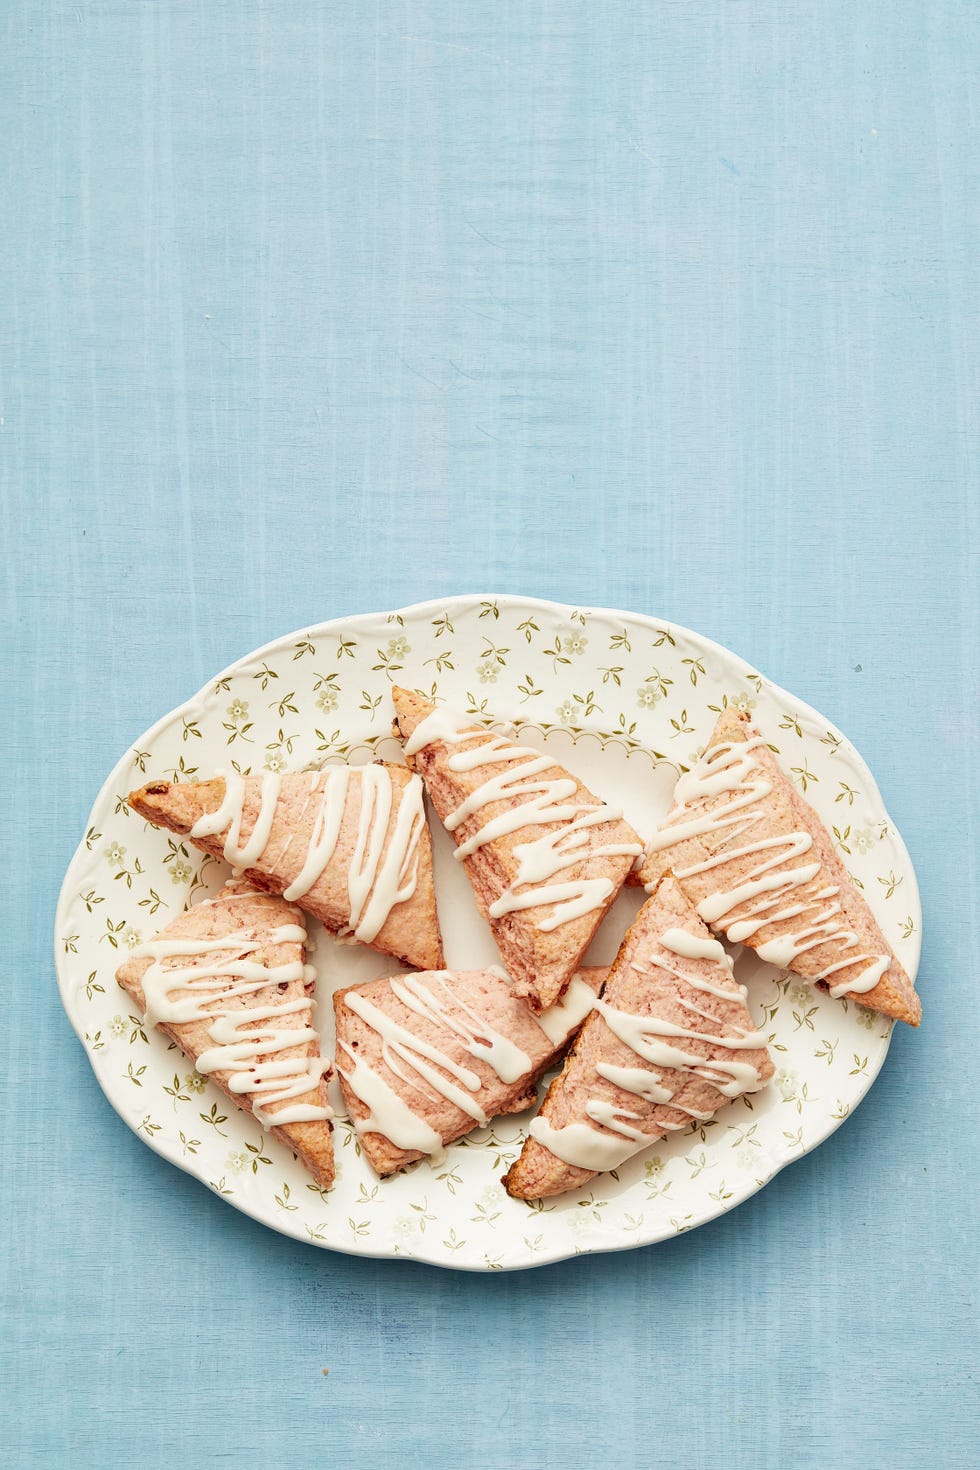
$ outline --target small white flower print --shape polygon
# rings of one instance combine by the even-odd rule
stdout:
[[[416,1231],[416,1220],[408,1216],[402,1216],[396,1218],[393,1224],[393,1231],[396,1237],[404,1241],[412,1237]]]
[[[339,697],[335,689],[328,687],[324,687],[317,695],[315,702],[318,708],[325,713],[331,713],[338,707]]]
[[[782,1068],[777,1071],[773,1080],[775,1086],[784,1100],[792,1100],[796,1094],[796,1087],[797,1075],[796,1071],[786,1068]]]
[[[498,676],[498,666],[496,662],[487,660],[478,666],[478,675],[482,683],[496,683]]]
[[[249,708],[249,702],[236,697],[227,708],[227,714],[231,723],[238,723],[244,721],[248,718]]]
[[[247,1171],[249,1167],[250,1161],[248,1153],[244,1151],[231,1151],[227,1158],[226,1167],[234,1173],[243,1173]]]
[[[110,843],[106,851],[106,859],[110,867],[121,867],[126,853],[126,848],[115,841]]]
[[[122,935],[122,942],[126,947],[131,949],[136,947],[140,943],[141,939],[140,931],[131,926],[127,926]]]
[[[645,1168],[645,1175],[647,1179],[653,1178],[663,1170],[663,1160],[660,1155],[655,1155],[646,1161]]]
[[[188,882],[192,875],[192,870],[190,864],[180,859],[176,859],[170,866],[170,872],[171,880],[175,885]]]
[[[756,1156],[751,1148],[744,1148],[739,1150],[736,1156],[736,1160],[739,1166],[744,1169],[750,1169],[754,1167]]]
[[[128,1030],[128,1023],[121,1015],[115,1015],[109,1025],[108,1029],[111,1036],[116,1039],[120,1038],[126,1034]]]
[[[580,656],[586,651],[588,641],[587,638],[578,633],[575,633],[563,639],[563,647],[565,652],[573,655]]]
[[[388,641],[387,650],[389,658],[403,658],[412,650],[406,638],[402,636],[398,636]]]
[[[286,760],[281,751],[274,750],[269,752],[264,763],[265,769],[274,774],[282,773],[286,766]]]
[[[641,708],[648,709],[652,709],[656,704],[663,697],[661,692],[656,686],[650,685],[643,685],[637,691],[637,703]]]
[[[852,837],[852,842],[855,849],[859,854],[864,855],[868,853],[875,845],[875,834],[868,828],[854,830]]]
[[[199,1073],[194,1071],[185,1076],[184,1083],[187,1090],[197,1094],[203,1093],[206,1083],[206,1079]]]
[[[865,1029],[869,1031],[873,1029],[876,1021],[876,1013],[865,1007],[858,1007],[856,1017],[857,1022]]]
[[[729,698],[729,707],[734,709],[741,714],[749,714],[756,706],[757,700],[743,692]]]
[[[566,700],[556,708],[556,713],[560,722],[564,724],[570,724],[574,718],[575,708],[571,700]]]
[[[808,987],[801,985],[794,985],[790,992],[790,999],[793,1005],[802,1006],[808,1004],[812,997],[812,993]]]

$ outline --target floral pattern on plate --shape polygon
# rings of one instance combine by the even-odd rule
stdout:
[[[743,950],[735,965],[778,1068],[769,1089],[740,1099],[710,1122],[669,1138],[574,1195],[531,1205],[509,1199],[498,1181],[521,1148],[527,1117],[498,1119],[451,1147],[442,1165],[423,1164],[381,1184],[367,1168],[334,1086],[338,1179],[332,1191],[321,1191],[292,1156],[192,1069],[183,1054],[131,1013],[113,975],[126,953],[188,905],[220,886],[224,865],[135,817],[124,802],[128,790],[152,777],[192,782],[229,767],[246,774],[401,756],[391,731],[390,685],[399,682],[486,720],[520,726],[522,740],[552,752],[647,834],[667,811],[676,777],[695,761],[720,709],[732,704],[758,719],[791,778],[817,809],[899,958],[914,978],[919,954],[921,914],[912,865],[866,766],[846,739],[815,711],[769,682],[734,654],[691,632],[638,614],[567,607],[519,597],[461,597],[388,613],[345,618],[277,641],[241,660],[151,729],[118,763],[96,801],[86,833],[66,875],[56,921],[56,963],[64,1005],[114,1108],[151,1146],[233,1205],[284,1234],[353,1254],[406,1257],[471,1270],[518,1269],[582,1253],[628,1248],[684,1232],[732,1208],[833,1132],[860,1102],[885,1059],[892,1027],[883,1017],[820,993]],[[496,953],[444,831],[432,832],[448,965],[460,968],[495,962]],[[338,943],[310,921],[323,1045],[332,1048],[332,989],[394,971],[393,962],[367,949]],[[608,963],[643,895],[632,889],[619,899],[589,953],[593,963]]]

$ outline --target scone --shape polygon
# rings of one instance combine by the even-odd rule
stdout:
[[[211,1077],[225,1094],[300,1157],[321,1187],[330,1187],[334,1178],[334,1159],[327,1089],[328,1063],[322,1058],[313,1018],[313,972],[305,962],[306,931],[301,911],[278,896],[258,893],[243,882],[232,880],[215,896],[180,914],[150,942],[136,946],[115,977],[140,1011],[183,1051],[200,1073]]]
[[[579,972],[568,985],[562,1003],[536,1016],[513,992],[506,976],[495,970],[410,974],[364,983],[336,992],[334,999],[337,1039],[337,1070],[344,1098],[365,1154],[375,1172],[385,1177],[428,1155],[440,1155],[443,1147],[499,1114],[520,1112],[534,1103],[536,1080],[556,1061],[595,1000],[607,970],[591,968]]]
[[[510,1195],[536,1200],[582,1186],[597,1173],[615,1168],[666,1134],[708,1119],[734,1098],[764,1086],[774,1072],[762,1035],[754,1031],[742,987],[735,982],[730,959],[719,942],[713,938],[675,882],[666,877],[645,904],[624,939],[597,1006],[587,1018],[559,1075],[549,1090],[521,1154],[504,1181]]]
[[[404,742],[407,760],[422,776],[435,809],[456,842],[456,858],[463,861],[481,911],[488,920],[516,993],[526,997],[534,1009],[544,1009],[556,1001],[617,894],[643,844],[628,824],[551,757],[492,732],[409,691],[396,687],[393,692],[397,715],[395,729]]]
[[[153,782],[130,795],[128,804],[147,820],[190,839],[196,846],[242,871],[256,888],[283,895],[322,921],[327,928],[422,969],[439,967],[444,961],[434,893],[430,837],[424,814],[422,782],[403,766],[380,762],[361,767],[333,766],[310,773],[242,777],[231,771],[198,783]]]
[[[833,997],[843,997],[917,1027],[922,1009],[911,980],[889,947],[870,909],[835,852],[831,836],[811,806],[798,793],[749,719],[730,707],[721,714],[700,761],[677,782],[674,807],[649,846],[640,874],[649,891],[669,869],[709,925],[732,941],[750,946],[762,959],[827,987]]]

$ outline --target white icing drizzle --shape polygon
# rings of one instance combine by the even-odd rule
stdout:
[[[605,1079],[647,1101],[656,1104],[668,1104],[673,1094],[671,1089],[661,1085],[657,1079],[657,1074],[646,1068],[626,1067],[599,1061],[596,1065],[596,1072]]]
[[[245,781],[236,771],[219,773],[225,781],[225,791],[219,807],[212,813],[205,813],[193,824],[189,834],[192,838],[214,836],[228,828],[223,849],[225,860],[234,868],[243,869],[249,867],[261,854],[268,842],[281,784],[281,776],[275,773],[266,773],[262,779],[259,812],[251,834],[244,847],[240,846],[240,835],[244,811]]]
[[[228,879],[220,892],[210,897],[202,898],[197,906],[204,907],[214,907],[245,900],[249,900],[280,905],[282,900],[275,894],[261,892],[255,889],[248,883],[236,876]],[[294,916],[299,917],[299,910],[291,906],[290,911]]]
[[[311,1009],[312,1003],[305,996],[271,1005],[248,1007],[229,1006],[230,1001],[280,984],[310,979],[310,968],[301,961],[268,966],[251,957],[266,945],[305,941],[307,931],[298,925],[281,925],[260,938],[250,929],[215,938],[160,938],[135,947],[131,956],[153,960],[141,978],[147,1023],[181,1025],[196,1021],[208,1021],[207,1032],[214,1045],[201,1051],[194,1064],[202,1076],[218,1071],[230,1074],[225,1085],[236,1096],[252,1096],[252,1115],[265,1127],[330,1119],[330,1108],[303,1102],[269,1111],[270,1105],[284,1103],[315,1090],[330,1064],[320,1056],[277,1057],[273,1054],[317,1041],[317,1033],[310,1026],[280,1025],[286,1018]],[[206,965],[164,968],[162,960],[212,955],[222,957]],[[220,895],[208,903],[223,903],[253,894],[246,892]],[[179,998],[175,991],[192,992]]]
[[[803,901],[784,902],[795,890],[811,883],[821,871],[820,861],[801,864],[786,871],[771,871],[805,856],[814,845],[809,832],[801,831],[731,846],[766,816],[762,803],[773,789],[754,753],[766,743],[760,735],[743,742],[722,742],[708,749],[694,768],[677,782],[675,806],[651,844],[650,851],[663,851],[692,837],[720,834],[709,858],[674,872],[679,881],[723,867],[737,858],[768,853],[737,886],[711,894],[698,905],[698,913],[707,922],[722,928],[730,942],[747,943],[762,928],[806,915],[803,927],[754,947],[762,960],[789,968],[801,954],[827,944],[841,951],[859,948],[859,936],[840,922],[839,886],[828,886]],[[810,979],[818,980],[866,961],[871,962],[853,980],[829,988],[832,996],[867,993],[876,985],[891,963],[891,956],[856,953],[828,966]],[[691,817],[691,811],[704,800],[723,795],[731,797],[713,811]]]
[[[283,891],[287,901],[300,900],[317,884],[335,854],[353,783],[360,787],[360,804],[354,851],[347,876],[350,917],[348,932],[359,942],[372,944],[394,908],[412,897],[417,885],[420,840],[424,827],[423,788],[419,777],[412,777],[401,794],[393,824],[390,817],[396,799],[391,774],[386,765],[376,764],[358,768],[332,767],[314,774],[300,816],[301,820],[322,779],[322,790],[304,860],[298,875]],[[268,772],[262,779],[259,815],[244,847],[240,843],[246,787],[238,772],[220,772],[226,784],[222,802],[214,812],[202,815],[189,830],[191,839],[213,837],[227,830],[223,849],[224,859],[240,870],[254,865],[268,845],[283,778]],[[276,862],[277,869],[285,857],[285,846]]]
[[[487,908],[491,918],[498,918],[510,913],[550,904],[555,905],[551,916],[537,922],[535,926],[540,932],[552,932],[562,924],[582,917],[601,905],[613,891],[614,884],[606,878],[593,878],[539,886],[516,895],[512,884]],[[595,855],[606,853],[608,848],[595,849]]]
[[[289,902],[303,897],[319,880],[334,854],[340,832],[348,794],[350,768],[338,767],[325,772],[315,773],[310,791],[299,814],[301,820],[321,775],[325,775],[322,798],[315,816],[305,860],[299,873],[282,894]],[[286,841],[291,844],[294,833]]]
[[[194,1066],[203,1076],[217,1070],[232,1073],[226,1085],[233,1094],[268,1095],[267,1102],[283,1102],[311,1091],[319,1082],[328,1064],[320,1058],[313,1068],[308,1057],[277,1058],[260,1062],[259,1057],[268,1053],[305,1045],[319,1038],[312,1027],[284,1028],[273,1023],[288,1015],[309,1010],[310,1002],[304,997],[293,1002],[264,1008],[251,1008],[241,1013],[219,1015],[209,1027],[209,1034],[216,1044],[199,1055]],[[329,1116],[329,1109],[311,1104],[296,1104],[270,1114],[253,1101],[253,1115],[265,1126],[319,1120]]]
[[[384,765],[363,767],[361,801],[357,839],[349,877],[351,904],[350,928],[356,939],[368,944],[376,937],[393,908],[411,898],[416,889],[419,858],[419,840],[424,827],[423,788],[420,778],[413,776],[403,792],[394,826],[383,857],[394,793],[390,773]]]
[[[731,1000],[740,995],[743,999],[747,996],[746,988],[740,985],[730,986],[716,985],[699,975],[693,975],[685,969],[673,965],[663,958],[657,958],[655,962],[656,966],[688,984],[692,989],[724,999]],[[694,1004],[679,997],[679,1003],[689,1010],[703,1015]],[[642,973],[650,968],[634,961],[633,968]]]
[[[230,827],[234,829],[234,839],[237,840],[243,813],[244,795],[244,780],[236,771],[221,771],[216,774],[224,780],[225,788],[221,803],[212,813],[202,813],[190,830],[189,835],[193,838],[215,836]],[[231,841],[233,833],[229,830],[229,841]]]
[[[358,1132],[375,1132],[384,1136],[394,1145],[402,1150],[439,1156],[442,1151],[442,1139],[428,1123],[411,1110],[408,1106],[375,1070],[362,1061],[344,1042],[339,1045],[349,1060],[344,1066],[337,1062],[337,1068],[354,1094],[369,1110],[367,1118],[357,1120]]]
[[[627,1124],[619,1123],[615,1133],[602,1133],[587,1123],[576,1122],[557,1129],[543,1117],[537,1116],[529,1124],[528,1134],[564,1162],[574,1167],[596,1173],[615,1169],[640,1150],[649,1140]]]
[[[555,823],[554,830],[513,849],[519,868],[511,885],[488,907],[491,919],[541,906],[552,910],[534,923],[539,932],[550,932],[601,907],[615,889],[612,881],[602,876],[554,883],[549,880],[585,859],[607,856],[637,856],[643,849],[636,843],[610,843],[589,847],[589,828],[621,820],[623,813],[606,805],[590,805],[575,800],[579,784],[567,775],[541,779],[545,771],[557,769],[557,762],[535,750],[475,729],[440,707],[422,720],[404,746],[408,756],[437,741],[453,747],[476,739],[480,744],[448,756],[448,769],[465,774],[485,766],[502,765],[504,769],[489,777],[443,820],[450,833],[491,804],[506,802],[516,803],[483,824],[454,850],[457,861],[466,859],[487,843],[530,827]]]
[[[408,975],[402,978],[392,978],[389,982],[392,992],[406,1007],[438,1027],[449,1029],[463,1041],[464,1049],[475,1058],[484,1061],[506,1085],[513,1083],[530,1071],[533,1065],[529,1056],[507,1038],[489,1026],[458,996],[454,996],[446,984],[450,972],[429,972],[426,977],[429,984],[425,985],[418,976]],[[448,999],[450,1009],[438,1000],[430,986],[439,985]],[[468,1027],[460,1018],[459,1012],[471,1022]]]
[[[458,743],[460,736],[459,717],[444,707],[436,707],[418,724],[413,732],[404,743],[404,751],[407,758],[415,755],[427,745],[441,741],[448,744]],[[471,738],[476,738],[480,732],[474,729],[470,732]]]
[[[710,959],[722,965],[732,978],[734,974],[733,961],[719,941],[694,935],[682,929],[671,929],[659,938],[659,943],[662,948],[682,958],[697,959]],[[659,957],[655,962],[657,966],[685,982],[693,988],[723,999],[732,999],[735,994],[744,999],[747,995],[746,987],[739,984],[735,986],[714,985],[702,975],[674,966]],[[696,1006],[686,1008],[696,1010]]]
[[[891,955],[879,956],[866,970],[864,970],[856,977],[841,984],[828,987],[830,995],[836,999],[848,994],[864,994],[874,989],[891,965]],[[823,979],[855,962],[851,960],[827,967],[814,978]]]
[[[704,1058],[670,1043],[679,1039],[707,1041],[729,1052],[761,1048],[765,1043],[764,1035],[738,1027],[724,1035],[689,1029],[660,1017],[630,1014],[601,999],[594,1004],[615,1036],[648,1065],[640,1068],[599,1061],[595,1067],[596,1075],[647,1102],[683,1114],[681,1121],[657,1118],[657,1132],[679,1131],[692,1120],[706,1120],[715,1110],[700,1111],[681,1102],[676,1098],[685,1077],[701,1077],[728,1099],[763,1086],[758,1069],[750,1063],[727,1057]],[[541,1116],[531,1122],[528,1133],[558,1158],[576,1168],[598,1173],[615,1168],[652,1141],[655,1136],[634,1125],[644,1116],[597,1096],[586,1101],[585,1117],[609,1131],[601,1133],[581,1121],[557,1128]],[[673,928],[658,938],[661,948],[682,958],[711,960],[722,965],[731,976],[732,962],[718,941]],[[734,1002],[745,996],[743,987],[715,985],[699,973],[674,967],[659,957],[653,962],[693,988]],[[679,996],[680,1005],[713,1025],[723,1026],[722,1020]],[[681,1075],[675,1087],[663,1085],[664,1069]],[[633,965],[642,972],[647,966]]]
[[[759,1049],[765,1045],[765,1037],[760,1032],[747,1032],[738,1027],[734,1034],[715,1036],[680,1026],[661,1017],[637,1015],[623,1011],[600,999],[596,1007],[614,1034],[638,1055],[653,1065],[697,1075],[709,1081],[726,1097],[733,1098],[758,1086],[759,1072],[752,1064],[718,1057],[704,1058],[678,1048],[663,1039],[708,1041],[727,1050]]]
[[[388,982],[393,994],[413,1012],[459,1037],[468,1053],[490,1066],[505,1084],[511,1085],[532,1071],[532,1059],[493,1028],[447,987],[450,971],[393,977]],[[353,989],[345,994],[344,1002],[382,1038],[382,1056],[388,1068],[414,1091],[436,1100],[440,1094],[480,1123],[487,1123],[487,1116],[470,1097],[426,1063],[426,1058],[452,1075],[467,1088],[477,1093],[482,1085],[474,1072],[459,1066],[440,1049],[416,1037]],[[341,1043],[353,1066],[338,1064],[338,1071],[370,1112],[368,1120],[356,1120],[357,1130],[379,1132],[401,1149],[426,1153],[441,1152],[442,1140],[365,1060]],[[585,1017],[595,1001],[594,991],[577,975],[569,983],[562,1002],[534,1018],[555,1049],[563,1044]],[[436,985],[443,989],[452,1006],[452,1014],[433,992]],[[493,972],[506,979],[504,973],[495,967]]]
[[[297,818],[297,826],[301,823],[309,806],[310,801],[319,781],[322,771],[318,770],[312,773],[310,785]],[[287,837],[274,863],[270,869],[270,874],[274,875],[278,872],[288,853],[296,834],[292,831]]]
[[[575,974],[568,984],[559,1002],[536,1015],[535,1019],[554,1047],[560,1047],[567,1038],[582,1022],[595,1005],[596,997],[594,990],[579,976]]]
[[[150,958],[154,961],[141,978],[145,999],[146,1020],[152,1024],[162,1021],[176,1025],[207,1019],[211,1013],[201,1007],[211,1002],[253,993],[268,985],[302,979],[303,965],[299,962],[269,968],[247,957],[259,947],[251,931],[242,931],[219,938],[205,939],[180,938],[158,939],[136,946],[131,952],[134,958]],[[181,957],[191,957],[224,952],[227,958],[210,966],[163,969],[160,960]],[[196,993],[179,1000],[170,995],[179,988]]]
[[[733,966],[731,959],[721,943],[712,937],[702,937],[680,928],[671,928],[658,937],[661,947],[680,957],[691,959],[709,959],[721,964],[732,974]]]
[[[404,1062],[428,1083],[433,1089],[482,1126],[488,1122],[488,1116],[471,1095],[481,1089],[480,1077],[471,1070],[460,1065],[440,1049],[414,1034],[354,989],[345,995],[344,1003],[382,1038],[382,1057],[392,1071],[417,1090],[423,1091],[393,1061],[397,1058]],[[451,1074],[448,1079],[437,1067]]]
[[[645,1142],[645,1136],[642,1130],[632,1125],[627,1119],[639,1120],[642,1115],[632,1110],[621,1108],[610,1102],[602,1099],[590,1099],[585,1106],[586,1115],[593,1121],[616,1132],[640,1146]]]
[[[529,1133],[558,1158],[574,1167],[598,1173],[617,1168],[642,1149],[654,1141],[653,1137],[627,1121],[642,1116],[600,1099],[593,1099],[585,1106],[589,1119],[611,1131],[603,1133],[585,1123],[573,1123],[557,1129],[541,1117],[534,1118],[529,1126]],[[662,1125],[669,1131],[686,1127],[687,1123]]]

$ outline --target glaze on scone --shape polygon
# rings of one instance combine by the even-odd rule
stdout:
[[[921,1018],[921,1004],[910,979],[889,946],[868,905],[838,857],[831,836],[811,806],[799,795],[750,719],[730,707],[722,712],[699,763],[677,783],[674,807],[650,845],[640,874],[649,891],[670,870],[709,925],[734,943],[748,944],[764,960],[827,987],[831,993],[917,1027]]]
[[[424,972],[368,982],[338,991],[334,997],[337,1039],[337,1070],[344,1098],[365,1154],[375,1172],[384,1177],[427,1155],[439,1154],[443,1147],[499,1114],[520,1112],[534,1103],[536,1080],[557,1060],[594,1001],[607,971],[601,967],[581,970],[568,985],[563,1003],[536,1016],[525,1001],[515,996],[506,975],[496,970]]]
[[[436,968],[444,962],[436,909],[430,837],[424,814],[422,784],[406,767],[380,762],[364,767],[334,766],[310,773],[240,777],[230,772],[211,780],[194,783],[153,782],[130,795],[129,805],[149,821],[187,837],[202,850],[227,861],[259,889],[284,895],[316,917],[333,933],[347,934],[381,952],[422,968]]]
[[[598,1172],[615,1168],[666,1134],[706,1120],[736,1097],[764,1086],[774,1072],[762,1035],[754,1031],[742,987],[733,978],[730,960],[673,880],[666,877],[646,903],[626,935],[596,1008],[587,1018],[558,1078],[552,1084],[519,1158],[504,1180],[509,1194],[532,1200],[558,1194],[583,1185]]]
[[[397,686],[392,692],[397,712],[396,731],[405,743],[406,759],[423,777],[433,805],[457,844],[456,857],[463,861],[482,915],[487,919],[516,991],[538,1009],[556,1002],[618,892],[643,844],[628,824],[551,757],[496,734]]]
[[[247,1112],[301,1158],[320,1186],[327,1189],[335,1177],[327,1085],[330,1066],[322,1057],[313,1018],[314,972],[305,962],[306,931],[301,911],[278,896],[254,892],[246,883],[232,880],[217,895],[180,914],[149,942],[136,947],[115,977],[137,1008],[240,1108]]]

